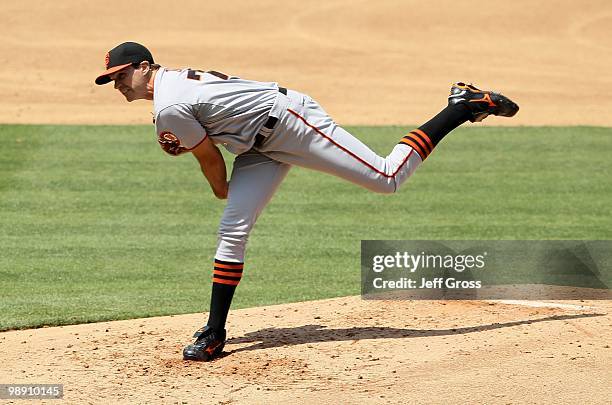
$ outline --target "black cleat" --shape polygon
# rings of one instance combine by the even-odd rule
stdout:
[[[450,104],[457,104],[462,103],[469,108],[472,116],[470,119],[471,122],[480,122],[489,115],[512,117],[518,112],[519,106],[508,98],[501,94],[489,91],[483,91],[470,84],[459,82],[452,85],[448,99]]]
[[[208,326],[205,326],[195,332],[193,337],[197,338],[195,342],[185,347],[183,351],[183,356],[184,360],[201,361],[210,361],[220,356],[224,347],[226,339],[226,330],[216,331]]]

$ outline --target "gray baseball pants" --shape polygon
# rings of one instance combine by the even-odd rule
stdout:
[[[393,193],[404,183],[422,162],[421,157],[408,145],[401,143],[396,145],[388,156],[381,157],[352,135],[334,122],[319,104],[307,95],[289,90],[287,96],[291,99],[288,109],[282,114],[273,130],[262,129],[260,134],[266,137],[263,142],[247,152],[236,157],[229,185],[228,201],[219,227],[216,260],[243,262],[248,237],[257,219],[285,177],[292,165],[313,169],[334,175],[378,193]]]

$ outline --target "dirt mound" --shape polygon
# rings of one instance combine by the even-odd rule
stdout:
[[[100,402],[139,403],[163,402],[194,403],[280,403],[292,400],[300,403],[465,403],[466,398],[475,403],[553,402],[558,403],[604,403],[612,389],[609,366],[612,361],[610,301],[581,302],[593,308],[551,308],[477,301],[366,301],[356,297],[344,298],[233,311],[228,327],[229,338],[224,357],[210,363],[184,362],[181,357],[182,348],[207,316],[198,314],[7,332],[0,334],[0,349],[4,355],[0,370],[6,383],[64,383],[65,399],[70,403]]]

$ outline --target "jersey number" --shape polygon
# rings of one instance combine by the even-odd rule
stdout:
[[[224,80],[228,80],[229,76],[225,74],[215,71],[207,71],[205,72],[201,70],[190,70],[192,69],[188,70],[187,78],[195,80],[201,80],[201,74],[206,73],[213,75],[219,78]]]

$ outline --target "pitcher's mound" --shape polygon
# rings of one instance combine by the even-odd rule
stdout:
[[[553,403],[604,403],[612,390],[609,366],[612,362],[610,301],[579,302],[580,306],[540,307],[509,303],[474,301],[363,301],[358,296],[334,299],[231,311],[224,357],[209,363],[184,362],[181,356],[183,346],[191,342],[191,335],[206,319],[205,315],[197,314],[6,332],[0,334],[0,349],[4,355],[0,369],[4,383],[64,384],[64,399],[71,403],[159,403],[346,403],[514,403],[518,402]]]

